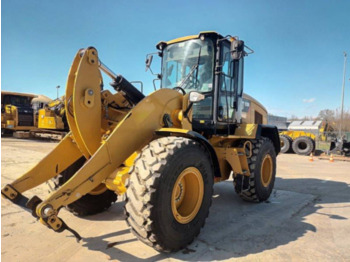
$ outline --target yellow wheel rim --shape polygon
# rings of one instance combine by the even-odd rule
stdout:
[[[106,188],[105,184],[102,183],[99,185],[91,191],[88,193],[91,195],[99,195],[103,193],[107,190],[107,186]]]
[[[190,222],[194,219],[198,212],[201,206],[203,198],[204,190],[204,184],[202,176],[200,172],[197,168],[193,167],[189,167],[182,171],[175,183],[172,191],[171,204],[172,212],[175,218],[178,222],[182,224],[186,224]]]
[[[264,187],[268,187],[270,183],[272,178],[273,168],[273,162],[271,157],[268,153],[264,158],[262,162],[261,169],[261,180],[262,184]]]

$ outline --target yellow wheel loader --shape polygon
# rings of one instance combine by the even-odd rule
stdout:
[[[57,232],[70,231],[80,240],[79,234],[68,226],[58,215],[60,208],[66,206],[79,215],[95,213],[108,208],[118,195],[125,195],[126,220],[132,231],[141,241],[163,252],[175,251],[185,247],[198,235],[205,222],[211,203],[214,183],[227,180],[232,175],[234,188],[240,197],[249,201],[260,202],[269,198],[274,185],[276,170],[276,156],[280,150],[280,142],[277,127],[251,123],[242,123],[243,61],[250,49],[240,39],[229,36],[224,37],[216,32],[202,32],[198,35],[189,36],[157,44],[158,54],[162,59],[161,88],[146,97],[121,75],[116,75],[100,61],[97,50],[92,47],[79,50],[75,57],[69,73],[65,96],[66,114],[70,132],[57,147],[32,169],[2,189],[2,195],[14,203],[28,210],[45,225]],[[22,193],[54,177],[59,178],[57,189],[43,201],[35,196],[28,200]],[[118,92],[114,93],[103,89],[101,71],[112,78],[112,87]],[[148,67],[152,59],[148,57],[147,62]]]
[[[36,97],[36,95],[30,94],[11,92],[5,91],[1,91],[1,135],[7,134],[7,133],[11,134],[17,131],[27,131],[32,130],[36,128],[36,121],[34,115],[33,109],[31,105],[31,101]]]
[[[316,121],[293,121],[288,128],[289,130],[279,132],[281,143],[281,153],[295,153],[301,155],[309,155],[315,151],[316,147],[316,142],[323,141],[327,142],[328,139],[333,139],[336,137],[333,126],[325,121],[318,120]],[[332,150],[332,148],[329,149]]]
[[[309,155],[316,150],[316,136],[313,134],[308,132],[302,131],[296,131],[292,130],[294,131],[283,131],[278,134],[280,134],[281,146],[281,153],[293,153],[291,152],[301,155]]]

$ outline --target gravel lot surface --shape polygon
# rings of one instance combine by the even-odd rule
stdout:
[[[5,261],[132,261],[177,260],[194,261],[223,260],[258,261],[350,261],[350,162],[338,161],[331,163],[327,160],[320,160],[316,158],[314,162],[309,162],[307,157],[290,154],[278,155],[275,189],[268,202],[257,204],[244,202],[234,192],[232,181],[221,182],[214,186],[213,202],[208,219],[198,238],[187,249],[171,254],[161,254],[137,240],[130,232],[124,221],[123,204],[121,200],[116,203],[106,212],[83,219],[74,216],[64,209],[61,210],[60,215],[68,225],[80,233],[84,239],[79,244],[67,230],[59,234],[47,229],[28,213],[4,199],[1,200],[1,258]],[[55,147],[56,143],[8,138],[1,138],[1,186],[9,183],[30,168]],[[48,193],[48,186],[44,184],[25,193],[26,196],[39,195],[43,200]]]

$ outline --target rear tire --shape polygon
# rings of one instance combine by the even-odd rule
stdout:
[[[315,149],[315,145],[314,140],[307,136],[300,136],[293,141],[292,147],[294,152],[299,155],[310,155]]]
[[[117,195],[112,191],[107,189],[107,190],[100,194],[87,194],[83,196],[79,199],[72,203],[66,206],[66,209],[75,215],[81,217],[95,214],[100,213],[104,211],[110,207],[117,199]],[[58,188],[71,178],[83,165],[87,160],[83,157],[82,157],[65,170],[58,176],[54,180],[55,185],[56,189]]]
[[[286,135],[280,135],[281,145],[281,153],[287,153],[292,151],[292,143],[293,141],[291,137]]]
[[[270,139],[263,137],[260,139],[251,140],[253,146],[252,151],[252,156],[248,160],[248,164],[250,171],[250,177],[239,175],[234,179],[234,184],[235,190],[243,200],[254,202],[259,202],[264,201],[268,199],[271,193],[274,186],[276,171],[276,155],[275,150],[273,144]]]
[[[143,149],[135,162],[133,171],[131,172],[127,189],[125,210],[128,224],[136,237],[143,242],[161,252],[170,252],[179,250],[190,244],[199,233],[204,224],[209,212],[213,190],[213,169],[210,158],[204,148],[195,141],[181,137],[165,137],[153,141]]]

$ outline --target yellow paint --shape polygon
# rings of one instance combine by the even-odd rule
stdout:
[[[173,123],[174,127],[180,128],[181,127],[182,115],[182,110],[178,109],[171,112],[171,119]]]
[[[125,194],[126,190],[126,189],[125,185],[126,181],[129,177],[130,168],[133,166],[135,160],[139,153],[140,152],[134,152],[131,156],[126,159],[124,163],[124,166],[117,168],[115,172],[114,172],[106,179],[105,183],[108,189],[114,191],[119,195]]]
[[[313,134],[308,132],[302,131],[295,131],[289,130],[291,131],[285,131],[279,132],[279,135],[286,135],[290,137],[294,140],[299,137],[301,136],[305,136],[309,137],[314,140],[316,139],[316,136]]]
[[[243,96],[243,101],[245,101],[249,103],[249,107],[248,112],[242,112],[242,123],[247,124],[267,124],[267,111],[265,107],[262,104],[252,97],[244,93]],[[259,119],[257,119],[256,115],[260,115],[262,118],[262,122],[259,122]]]
[[[201,206],[203,198],[204,192],[204,184],[202,176],[200,172],[197,168],[193,167],[189,167],[184,170],[180,174],[175,183],[172,191],[171,204],[172,212],[174,217],[179,223],[184,224],[188,224],[194,219],[198,212]]]
[[[99,195],[103,193],[108,189],[105,184],[102,183],[99,185],[91,191],[88,193],[91,195]]]
[[[73,93],[75,82],[76,77],[79,65],[81,61],[80,50],[79,50],[76,55],[74,59],[71,67],[69,73],[66,88],[65,100],[66,110],[66,115],[68,124],[78,148],[87,159],[91,157],[88,151],[84,145],[82,138],[79,132],[74,119],[73,94]],[[85,74],[84,72],[80,71],[80,74]]]
[[[55,215],[50,216],[47,220],[47,223],[50,227],[56,231],[60,229],[63,224],[63,221]]]
[[[55,114],[56,113],[48,108],[43,108],[45,109],[40,109],[38,112],[38,128],[41,129],[64,129],[64,124],[62,120],[62,117]]]
[[[119,194],[125,193],[126,189],[125,184],[135,160],[142,148],[148,144],[157,137],[156,133],[163,132],[172,135],[186,135],[192,128],[192,110],[188,111],[188,116],[184,118],[183,113],[189,105],[188,94],[183,96],[178,91],[170,89],[160,89],[147,96],[133,108],[129,104],[121,92],[113,95],[105,90],[101,92],[102,77],[98,65],[98,55],[96,49],[88,49],[82,55],[81,50],[76,54],[68,76],[65,99],[67,121],[71,131],[54,150],[33,168],[11,184],[18,192],[23,192],[40,184],[57,175],[64,170],[83,155],[87,160],[84,165],[63,185],[37,206],[36,213],[42,222],[42,209],[48,205],[52,206],[55,219],[59,209],[77,200],[88,193],[99,194],[108,188]],[[189,167],[182,171],[176,181],[172,190],[171,206],[173,215],[179,223],[186,224],[192,221],[197,214],[201,206],[204,192],[204,182],[200,171],[193,167]],[[258,125],[254,124],[242,124],[236,130],[235,134],[230,136],[213,136],[209,140],[213,146],[218,157],[221,173],[221,178],[215,178],[215,182],[227,180],[232,170],[235,175],[240,174],[249,175],[249,170],[244,148],[232,147],[238,139],[255,139]],[[175,126],[165,129],[163,119],[165,114],[170,115]],[[200,37],[199,35],[180,38],[168,42],[168,44]],[[57,227],[61,221],[51,222],[50,226]],[[112,103],[118,105],[115,109],[107,106]],[[205,123],[203,119],[199,122]]]
[[[267,187],[270,185],[272,179],[273,169],[273,165],[272,158],[268,153],[264,158],[261,165],[261,172],[260,170],[261,177],[262,186]]]
[[[98,186],[101,182],[106,180],[114,172],[135,152],[140,150],[151,141],[154,135],[154,131],[161,129],[162,121],[164,114],[168,114],[174,110],[181,108],[182,96],[179,92],[169,89],[160,89],[150,95],[135,106],[114,129],[105,141],[97,150],[94,154],[84,165],[71,179],[52,194],[37,207],[36,213],[40,216],[42,207],[49,204],[56,210],[61,207],[71,203],[75,201]],[[69,196],[65,192],[70,192]]]
[[[229,178],[231,171],[233,171],[234,175],[235,176],[239,174],[241,175],[250,176],[250,172],[247,159],[244,148],[243,147],[241,148],[229,147],[226,145],[224,145],[220,147],[214,147],[219,162],[221,174],[221,180],[225,180]]]
[[[165,43],[168,45],[176,43],[185,41],[193,39],[195,39],[199,38],[199,35],[189,35],[191,36],[187,36],[174,39],[167,42]]]
[[[252,139],[256,137],[256,133],[258,128],[258,125],[256,124],[242,124],[238,126],[235,131],[234,136],[228,136],[230,139],[230,137],[243,138],[250,138]]]
[[[18,194],[14,189],[7,185],[1,190],[2,194],[3,194],[8,197],[8,198],[13,200],[14,199],[16,198]]]
[[[177,133],[181,133],[185,134],[189,132],[189,130],[178,128],[160,128],[160,129],[156,131],[161,132]]]
[[[183,112],[184,111],[180,110],[178,115],[178,119],[181,123],[183,120]]]
[[[14,127],[15,125],[15,121],[13,120],[7,120],[6,123],[7,126],[11,126]]]
[[[73,142],[68,134],[48,155],[30,170],[10,184],[19,192],[24,192],[37,186],[59,174],[82,156],[81,153]]]
[[[76,132],[77,130],[82,140],[82,144],[78,141],[80,147],[85,147],[91,157],[101,145],[101,106],[100,85],[102,77],[98,65],[97,51],[94,49],[88,49],[81,58],[76,74],[73,90],[73,105],[74,119],[77,129],[72,130],[73,135],[74,137],[78,136]],[[91,100],[91,106],[86,106],[87,102]],[[92,95],[86,94],[91,91]],[[91,60],[96,61],[91,64]],[[82,102],[86,100],[86,103]]]

